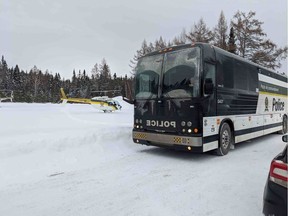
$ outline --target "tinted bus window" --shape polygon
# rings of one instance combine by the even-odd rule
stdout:
[[[234,67],[233,62],[234,64],[234,59],[229,58],[225,56],[224,55],[223,68],[223,83],[224,87],[229,88],[233,88],[234,86],[233,87],[234,73]]]
[[[256,66],[254,66],[250,65],[249,67],[248,65],[249,70],[248,75],[248,80],[249,90],[255,92],[258,87],[258,71]]]
[[[234,88],[244,90],[248,90],[248,70],[249,70],[246,64],[246,63],[235,60],[235,64],[234,73],[235,71],[234,80]]]

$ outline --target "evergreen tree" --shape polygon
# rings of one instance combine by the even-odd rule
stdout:
[[[76,89],[77,87],[77,79],[75,69],[73,69],[73,73],[72,78],[71,87],[72,89]]]
[[[229,35],[228,50],[230,52],[234,54],[236,54],[236,49],[235,38],[234,31],[233,27],[231,27]]]
[[[13,79],[14,89],[16,89],[20,87],[21,83],[21,77],[20,70],[18,66],[19,65],[16,65],[13,71]]]
[[[54,80],[53,75],[49,74],[49,78],[48,91],[48,101],[51,102],[53,101],[53,86]]]
[[[4,56],[2,56],[0,64],[0,89],[6,89],[7,83],[8,82],[7,78],[9,78],[8,75],[8,68],[6,60],[5,61]]]
[[[201,18],[198,23],[193,26],[190,32],[188,32],[187,37],[188,40],[192,42],[199,42],[210,43],[213,39],[214,36],[213,33],[207,26],[203,19],[204,18]]]
[[[83,73],[81,77],[81,79],[82,83],[86,81],[86,70],[84,68]]]
[[[59,73],[56,73],[54,77],[53,93],[53,101],[55,102],[59,100],[60,99],[59,97],[59,93],[61,86],[62,88],[63,82],[61,82],[61,77]]]
[[[108,90],[109,86],[109,82],[111,79],[111,73],[110,68],[107,63],[105,59],[106,58],[103,58],[101,64],[99,66],[100,77],[99,80],[99,90]]]
[[[13,88],[13,79],[12,81],[13,68],[11,69],[9,69],[6,61],[4,58],[4,56],[2,56],[1,60],[0,77],[1,81],[2,79],[2,84],[1,88],[3,88],[5,90],[12,90]]]
[[[81,89],[81,76],[82,78],[81,70],[79,70],[77,78],[76,89],[79,89],[77,90]]]
[[[13,70],[11,68],[12,76],[12,82],[13,88],[12,86],[14,96],[14,100],[19,101],[21,101],[23,96],[22,94],[23,88],[23,84],[22,86],[23,79],[18,65],[17,64]]]

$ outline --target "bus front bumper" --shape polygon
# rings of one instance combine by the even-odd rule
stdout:
[[[192,147],[202,148],[202,137],[183,136],[179,135],[172,135],[157,133],[147,132],[133,131],[133,141],[136,143],[140,144],[157,146],[162,147],[172,147],[181,149],[186,150],[190,150],[194,148]]]

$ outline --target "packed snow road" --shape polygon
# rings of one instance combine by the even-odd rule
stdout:
[[[210,154],[198,154],[175,151],[153,147],[137,145],[132,142],[131,135],[133,116],[133,107],[120,101],[124,107],[122,111],[111,113],[105,113],[98,111],[87,105],[29,104],[0,103],[0,215],[10,216],[29,215],[58,216],[73,215],[93,216],[128,215],[163,215],[170,216],[191,215],[200,216],[261,215],[263,191],[268,172],[271,159],[285,147],[280,135],[274,134],[236,145],[235,149],[226,156],[220,157]]]

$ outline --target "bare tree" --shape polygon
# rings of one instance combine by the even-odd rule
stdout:
[[[225,50],[227,50],[228,46],[227,48],[227,28],[228,30],[227,22],[224,15],[223,11],[221,11],[217,26],[214,29],[214,45]]]
[[[264,66],[268,68],[274,69],[282,67],[280,61],[286,58],[287,58],[287,46],[283,48],[277,48],[277,45],[270,40],[268,39],[261,43],[261,47],[262,49],[255,50],[250,60],[254,62]]]
[[[143,56],[151,52],[155,51],[155,49],[156,49],[152,43],[150,43],[148,47],[146,40],[144,38],[144,41],[143,41],[140,49],[136,51],[136,53],[132,59],[131,58],[130,63],[129,65],[131,69],[131,74],[134,75],[135,75],[135,70],[138,60]],[[162,46],[162,41],[164,44],[162,37],[159,38],[161,39],[160,41],[161,43],[157,42],[157,40],[156,39],[155,46],[157,45],[159,48],[160,44]]]
[[[154,44],[156,45],[154,45],[155,51],[156,51],[164,49],[168,46],[167,45],[165,41],[165,39],[164,41],[161,35],[158,41],[157,39]]]
[[[201,18],[198,23],[193,26],[190,32],[188,32],[187,37],[188,40],[192,42],[201,42],[210,43],[213,39],[214,35],[213,33],[207,26],[203,19],[204,18]]]
[[[231,25],[234,29],[234,31],[237,41],[236,40],[237,50],[237,54],[245,58],[262,65],[274,69],[279,68],[281,65],[280,60],[287,58],[287,46],[283,48],[277,48],[277,45],[269,39],[266,39],[267,34],[263,31],[262,26],[263,23],[258,20],[254,18],[257,13],[251,11],[247,14],[243,12],[238,12],[234,16]]]

